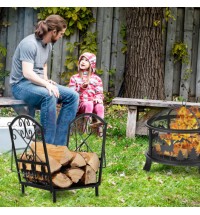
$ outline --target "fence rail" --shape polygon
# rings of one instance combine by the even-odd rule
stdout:
[[[195,101],[200,95],[200,36],[199,32],[200,26],[200,8],[170,8],[175,20],[170,19],[163,34],[165,49],[164,55],[165,69],[165,94],[167,100],[172,100],[174,96],[182,96],[191,101]],[[89,30],[93,32],[97,31],[97,43],[98,47],[97,60],[97,68],[103,70],[102,78],[104,86],[104,90],[113,92],[116,97],[118,95],[122,84],[125,70],[125,55],[120,51],[123,46],[120,30],[125,23],[125,8],[99,7],[97,8],[92,8],[94,17],[97,21],[91,25]],[[18,43],[26,36],[33,33],[35,24],[37,23],[37,11],[32,8],[6,8],[4,19],[4,22],[9,24],[7,28],[2,28],[0,35],[0,43],[7,48],[7,55],[4,62],[6,71],[10,71],[12,58],[15,49]],[[80,38],[78,29],[70,38],[62,38],[54,45],[54,49],[52,57],[47,64],[49,68],[48,72],[52,79],[62,84],[65,84],[61,78],[61,74],[66,70],[65,63],[65,59],[68,54],[66,47],[67,42],[79,42]],[[186,43],[188,47],[189,59],[189,64],[187,65],[178,62],[174,64],[171,54],[173,44],[179,41]],[[7,77],[5,81],[5,96],[11,95],[9,84],[9,77]],[[189,71],[192,70],[189,74],[187,79],[185,79],[185,72]],[[115,75],[110,73],[110,70],[115,71]],[[52,72],[50,75],[50,67]],[[74,53],[78,56],[78,53]]]

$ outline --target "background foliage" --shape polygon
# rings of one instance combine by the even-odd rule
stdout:
[[[39,20],[43,20],[48,16],[52,14],[57,14],[63,17],[67,22],[67,29],[65,33],[66,36],[68,36],[72,35],[77,28],[81,31],[86,31],[88,27],[90,24],[91,23],[95,22],[95,20],[92,13],[91,8],[81,7],[45,7],[41,8],[34,8],[40,11],[38,13],[38,18]]]

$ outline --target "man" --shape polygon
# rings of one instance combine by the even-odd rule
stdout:
[[[41,123],[44,129],[45,139],[46,143],[61,145],[65,145],[66,143],[67,132],[70,121],[74,119],[77,111],[79,95],[71,89],[67,87],[59,85],[47,78],[47,61],[52,49],[52,43],[54,43],[63,36],[67,26],[65,20],[58,15],[50,15],[43,21],[38,22],[36,27],[35,34],[32,34],[23,39],[16,48],[13,58],[10,78],[10,82],[13,95],[16,99],[24,100],[31,108],[40,108],[41,119]],[[63,103],[57,119],[56,118],[56,103]]]

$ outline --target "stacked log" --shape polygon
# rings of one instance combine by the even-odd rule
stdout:
[[[97,154],[92,152],[81,152],[71,151],[65,146],[58,146],[51,144],[46,144],[47,151],[48,155],[50,170],[52,177],[52,181],[55,187],[65,188],[69,187],[74,184],[87,185],[85,184],[97,183],[97,173],[99,169],[100,162]],[[31,143],[30,148],[27,152],[22,154],[21,159],[23,160],[27,160],[35,156],[37,162],[41,161],[46,163],[43,142],[37,142],[35,143]],[[20,162],[19,165],[19,169],[26,170],[26,176],[29,180],[33,180],[33,177],[27,176],[27,171],[31,171],[34,166],[29,163],[24,163]],[[40,175],[43,170],[41,165],[37,164],[34,168],[35,177],[39,180],[43,181],[44,180]],[[45,170],[46,174],[48,172],[46,166]]]

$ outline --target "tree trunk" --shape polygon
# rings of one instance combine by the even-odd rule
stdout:
[[[136,8],[126,8],[127,34],[127,54],[126,63],[125,82],[124,97],[133,98],[163,99],[164,99],[164,59],[162,53],[163,53],[162,36],[162,30],[163,8],[142,8],[144,7]],[[155,25],[160,21],[160,22],[156,27]]]

